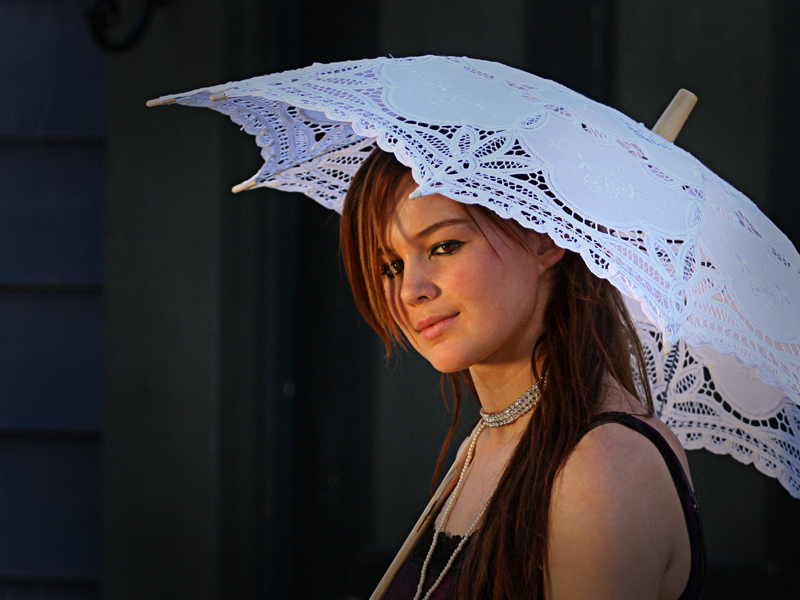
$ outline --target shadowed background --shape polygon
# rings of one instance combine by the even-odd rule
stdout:
[[[414,355],[384,359],[382,346],[355,312],[338,252],[338,216],[305,198],[261,189],[233,197],[229,188],[252,174],[261,162],[254,141],[218,113],[186,108],[145,109],[147,98],[310,64],[383,55],[454,54],[496,60],[552,78],[652,126],[679,87],[689,88],[701,99],[677,142],[758,203],[797,245],[800,221],[795,185],[800,119],[797,115],[800,6],[788,0],[503,0],[359,0],[345,1],[168,0],[156,4],[143,36],[126,52],[105,52],[94,42],[81,14],[93,3],[85,0],[0,0],[0,218],[0,505],[0,599],[90,600],[167,599],[218,600],[367,598],[424,505],[437,452],[450,418],[438,392],[438,374]],[[794,575],[800,554],[800,504],[772,480],[730,458],[701,451],[689,453],[709,540],[706,599],[798,598],[800,583]],[[108,32],[112,41],[126,37],[146,1],[118,0],[121,22]]]

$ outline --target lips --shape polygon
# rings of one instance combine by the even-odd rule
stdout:
[[[415,329],[420,333],[420,337],[426,340],[430,340],[435,338],[442,334],[454,321],[458,314],[458,313],[439,315],[431,315],[421,320],[416,324]]]

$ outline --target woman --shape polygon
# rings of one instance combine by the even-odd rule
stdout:
[[[467,449],[466,464],[448,501],[392,582],[386,598],[456,598],[641,599],[677,600],[698,597],[702,576],[702,541],[684,452],[674,434],[654,416],[641,348],[619,292],[611,284],[592,275],[579,256],[557,247],[548,236],[528,230],[479,206],[463,205],[440,195],[409,199],[416,186],[408,170],[390,154],[376,149],[353,178],[345,203],[341,227],[342,253],[359,310],[388,346],[403,338],[443,373],[449,373],[460,407],[460,376],[480,399],[482,418],[460,451]]]

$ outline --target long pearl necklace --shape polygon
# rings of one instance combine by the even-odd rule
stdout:
[[[481,420],[472,435],[463,467],[460,473],[458,481],[448,501],[439,524],[435,529],[432,542],[423,564],[420,577],[414,600],[420,600],[429,565],[435,549],[439,535],[446,525],[451,512],[460,493],[473,457],[478,438],[485,427],[496,427],[509,424],[528,412],[537,404],[541,396],[537,382],[519,398],[504,410],[497,413],[485,413],[481,408]],[[484,505],[476,518],[465,533],[448,561],[436,580],[421,599],[428,600],[440,584],[454,562],[457,556],[477,526],[488,505],[488,501]]]
[[[478,437],[485,427],[485,423],[481,421],[476,428],[470,441],[466,458],[456,486],[451,494],[439,525],[435,529],[432,542],[422,567],[420,579],[414,599],[419,600],[423,589],[428,567],[434,552],[440,532],[444,528],[465,480],[466,473],[471,463]],[[487,504],[483,507],[475,520],[464,535],[439,576],[425,595],[422,600],[428,600],[432,594],[437,588],[452,565],[456,557],[468,539],[486,509]]]

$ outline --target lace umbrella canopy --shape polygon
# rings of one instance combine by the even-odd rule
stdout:
[[[439,193],[461,202],[480,204],[531,229],[549,234],[557,244],[580,254],[594,274],[609,280],[626,295],[644,343],[657,414],[672,428],[687,449],[704,448],[754,465],[763,473],[778,478],[793,496],[800,498],[800,258],[785,235],[748,199],[687,153],[622,114],[558,84],[500,64],[466,58],[428,56],[402,59],[381,58],[309,67],[160,98],[149,105],[173,103],[211,108],[228,115],[256,138],[265,162],[256,175],[233,191],[263,186],[304,194],[339,212],[351,177],[376,144],[410,167],[422,195]]]

